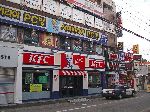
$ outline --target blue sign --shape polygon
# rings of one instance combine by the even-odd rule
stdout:
[[[119,52],[119,61],[124,61],[125,57],[125,53],[123,52]]]
[[[108,41],[107,36],[104,34],[102,34],[100,39],[99,42],[101,45],[105,45],[106,46]]]
[[[59,32],[60,21],[55,19],[50,18],[48,19],[47,30],[49,32],[56,33],[60,33]]]

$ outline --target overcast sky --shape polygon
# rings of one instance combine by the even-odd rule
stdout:
[[[123,24],[123,28],[124,27],[139,34],[144,37],[150,39],[150,0],[114,0],[116,4],[117,11],[122,11]],[[125,47],[124,51],[127,51],[127,49],[131,49],[133,45],[138,44],[139,44],[140,50],[140,54],[142,54],[144,59],[145,58],[148,59],[150,62],[150,42],[147,41],[138,37],[134,36],[134,35],[127,32],[123,31],[123,37],[118,38],[118,41],[121,42],[121,41],[124,42],[124,47]]]

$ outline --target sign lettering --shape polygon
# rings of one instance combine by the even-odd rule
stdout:
[[[99,38],[99,33],[93,31],[87,30],[86,31],[86,37],[87,37],[98,40]]]
[[[28,53],[24,53],[23,56],[23,63],[25,64],[29,64],[42,65],[54,65],[54,56],[50,55],[40,54],[34,54]]]
[[[85,29],[74,26],[69,25],[65,24],[62,24],[61,29],[61,30],[65,30],[65,32],[67,32],[77,34],[83,36],[84,36],[85,32]]]
[[[0,15],[4,17],[8,17],[12,19],[15,19],[20,20],[21,12],[19,11],[8,8],[0,6]]]
[[[90,68],[94,68],[97,69],[95,68],[100,69],[104,69],[105,67],[105,61],[103,60],[89,60],[89,66]]]
[[[35,15],[30,13],[24,12],[23,16],[23,20],[26,24],[27,23],[39,26],[44,27],[46,27],[46,18],[42,17],[38,15]]]

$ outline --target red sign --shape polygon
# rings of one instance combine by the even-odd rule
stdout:
[[[73,64],[78,66],[80,69],[81,70],[85,70],[85,56],[77,55],[73,55]]]
[[[132,61],[133,59],[133,53],[125,53],[125,61]]]
[[[61,69],[65,69],[63,68],[67,67],[68,63],[67,58],[66,60],[67,57],[65,53],[61,53]]]
[[[23,62],[24,64],[37,65],[54,65],[54,56],[52,55],[44,54],[40,54],[28,53],[24,53],[23,56]]]
[[[109,59],[112,60],[114,60],[118,59],[118,54],[116,54],[110,53],[109,55]]]
[[[93,59],[89,60],[89,66],[90,68],[94,68],[97,69],[95,68],[100,69],[104,69],[105,67],[105,61],[103,60],[91,60]]]

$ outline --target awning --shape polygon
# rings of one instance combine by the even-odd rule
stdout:
[[[59,70],[59,75],[62,76],[86,76],[86,72],[84,71],[80,71],[66,70]]]

